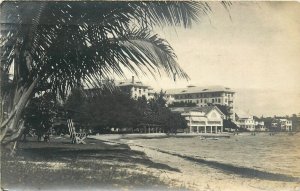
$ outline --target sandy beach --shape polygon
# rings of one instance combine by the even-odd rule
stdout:
[[[143,139],[114,139],[117,137],[104,137],[99,136],[98,139],[105,139],[106,141],[118,143],[126,143],[132,150],[145,152],[144,153],[154,162],[165,164],[177,170],[176,171],[160,170],[148,168],[142,169],[156,175],[164,182],[174,188],[184,188],[190,190],[219,190],[223,191],[236,190],[248,190],[253,191],[257,190],[300,191],[300,181],[299,177],[291,176],[286,173],[282,173],[270,172],[249,167],[245,164],[240,164],[240,166],[231,165],[223,162],[213,161],[210,159],[204,159],[200,156],[188,154],[182,154],[182,152],[176,152],[176,146],[167,150],[168,146],[159,146],[152,146],[158,143],[168,145],[169,138],[160,138],[149,135],[150,137]],[[187,141],[193,138],[189,137],[184,139]],[[189,147],[185,147],[188,151]]]
[[[16,157],[8,157],[2,153],[1,168],[1,176],[2,186],[10,190],[71,190],[120,190],[186,190],[209,191],[228,191],[232,190],[243,191],[296,191],[300,191],[299,156],[297,152],[299,139],[295,135],[293,138],[282,135],[270,138],[263,135],[234,137],[215,140],[203,140],[194,135],[176,136],[145,134],[137,135],[106,135],[90,136],[87,140],[87,144],[71,144],[68,137],[53,137],[49,143],[33,141],[21,142]],[[264,144],[266,148],[258,148],[255,144]],[[285,152],[277,153],[284,148]],[[286,144],[281,144],[284,139]],[[236,144],[242,141],[242,145]]]

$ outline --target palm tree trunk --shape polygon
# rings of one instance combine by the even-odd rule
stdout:
[[[22,91],[16,91],[23,95],[16,95],[16,97],[20,97],[17,103],[14,108],[10,113],[8,119],[4,121],[1,125],[1,133],[0,140],[1,144],[7,144],[7,143],[15,140],[18,139],[24,130],[25,129],[22,120],[21,122],[22,114],[23,112],[29,102],[30,99],[33,95],[34,89],[36,85],[40,78],[41,77],[37,77],[28,88],[19,87],[22,89],[26,89]]]
[[[3,97],[4,95],[2,93],[2,88],[4,84],[3,79],[4,81],[3,77],[4,79],[4,74],[2,66],[0,66],[0,105],[1,103],[0,108],[0,123],[1,125],[4,117],[4,112],[3,108],[4,104],[4,97]]]
[[[1,124],[0,128],[1,130],[0,141],[3,146],[9,143],[17,140],[22,134],[25,129],[24,122],[22,119],[22,115],[24,111],[30,100],[34,94],[34,89],[40,78],[39,74],[30,85],[27,83],[26,78],[29,76],[21,76],[20,72],[21,66],[20,68],[21,62],[21,49],[22,45],[21,40],[18,39],[15,46],[14,53],[14,89],[10,93],[10,97],[14,99],[12,99],[10,104],[10,109],[11,111],[8,117],[5,121],[0,123]],[[36,30],[39,23],[40,17],[46,4],[44,1],[40,6],[37,12],[30,29],[29,34],[29,41],[27,42],[29,45],[33,44],[34,35]],[[26,63],[28,71],[30,70],[29,66],[33,63]],[[12,150],[14,150],[16,145],[15,145]],[[31,48],[34,49],[34,47]]]
[[[3,130],[1,133],[0,141],[3,145],[9,141],[13,141],[19,137],[23,131],[24,130],[24,126],[20,122],[22,115],[23,112],[25,108],[33,94],[34,87],[35,87],[39,79],[40,78],[36,78],[34,81],[26,91],[19,93],[22,93],[18,102],[15,106],[13,110],[10,114],[8,119],[1,125],[1,129]],[[9,136],[11,136],[7,139],[9,140],[3,140]]]

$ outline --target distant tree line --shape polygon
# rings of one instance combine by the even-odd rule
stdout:
[[[90,94],[78,89],[74,89],[64,105],[64,108],[72,119],[84,128],[96,133],[111,133],[113,129],[118,131],[118,133],[122,132],[126,133],[143,132],[145,128],[158,128],[164,132],[169,133],[176,133],[178,129],[183,129],[187,127],[187,125],[184,119],[180,114],[172,113],[166,105],[166,101],[164,98],[164,93],[162,92],[155,94],[153,98],[148,100],[144,96],[135,100],[128,95],[117,89],[111,90],[107,88],[102,90],[100,94]]]
[[[295,131],[300,131],[300,115],[297,116],[296,114],[292,114],[292,117],[289,117],[290,120],[292,120],[292,124],[294,132]]]
[[[145,132],[145,127],[149,133],[149,127],[154,129],[156,128],[165,133],[175,133],[179,130],[183,131],[187,126],[185,119],[179,113],[172,113],[166,105],[163,92],[155,94],[153,98],[148,100],[144,97],[134,100],[128,95],[117,89],[104,88],[104,89],[96,91],[96,94],[80,89],[73,89],[67,99],[62,104],[57,100],[56,96],[47,91],[42,95],[34,97],[25,111],[24,118],[24,122],[26,129],[23,134],[23,140],[26,140],[26,136],[33,134],[37,135],[39,142],[44,135],[50,133],[50,130],[54,130],[58,134],[64,134],[68,133],[68,129],[66,121],[69,117],[74,121],[77,131],[82,130],[93,133],[130,133]]]

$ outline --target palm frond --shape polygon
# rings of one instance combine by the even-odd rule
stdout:
[[[157,73],[161,70],[165,71],[169,77],[173,77],[174,74],[177,74],[181,78],[188,79],[188,75],[184,72],[178,64],[176,60],[176,56],[172,48],[167,41],[158,37],[158,35],[151,35],[150,31],[144,30],[133,30],[127,34],[127,38],[119,42],[124,51],[129,50],[133,53],[132,57],[134,58],[133,63],[137,65],[142,64],[148,71],[154,73],[158,68]],[[154,76],[155,78],[155,73]]]
[[[167,25],[176,26],[183,26],[186,28],[192,26],[192,22],[199,21],[199,14],[206,14],[210,12],[210,8],[209,4],[204,2],[186,1],[155,1],[157,2],[151,1],[146,2],[134,2],[130,3],[130,7],[134,7],[134,11],[133,16],[143,25],[149,26],[158,25],[163,26]]]
[[[53,90],[64,94],[84,81],[91,85],[101,84],[101,80],[111,77],[113,73],[124,77],[124,67],[138,75],[142,74],[147,75],[147,71],[154,76],[159,75],[161,71],[165,71],[169,77],[176,74],[180,77],[187,79],[187,74],[181,69],[176,61],[176,56],[172,48],[167,42],[156,35],[152,35],[147,29],[156,24],[161,25],[181,25],[185,27],[190,27],[193,21],[197,21],[200,13],[207,14],[210,10],[209,4],[202,2],[105,2],[80,2],[76,1],[68,2],[57,2],[39,2],[4,2],[1,11],[5,10],[1,21],[6,27],[2,35],[7,39],[2,48],[1,55],[1,63],[7,72],[13,61],[13,50],[19,40],[22,44],[22,51],[30,51],[33,60],[30,80],[39,74],[43,74],[42,81],[49,81]],[[132,29],[133,25],[139,29]]]

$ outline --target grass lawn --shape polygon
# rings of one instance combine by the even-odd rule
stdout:
[[[20,143],[16,156],[10,158],[2,152],[1,165],[1,184],[3,188],[11,189],[16,188],[42,190],[48,188],[71,188],[78,189],[82,188],[89,189],[87,188],[106,189],[111,188],[118,189],[120,188],[137,189],[141,188],[166,189],[169,187],[161,182],[158,177],[142,169],[153,168],[163,170],[176,171],[176,170],[164,164],[156,163],[152,162],[143,152],[133,151],[126,145],[109,145],[97,140],[87,139],[87,144],[83,145],[70,144],[69,139],[61,137],[52,137],[50,143],[42,142],[38,142],[31,140],[24,143]]]

